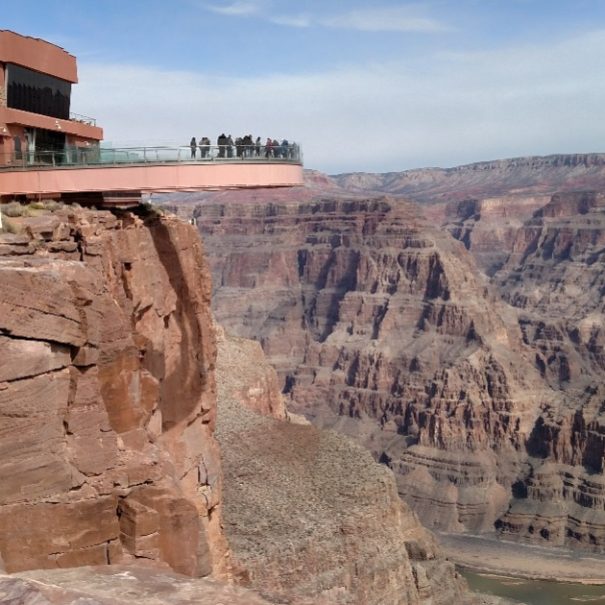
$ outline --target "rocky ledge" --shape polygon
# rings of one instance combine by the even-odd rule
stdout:
[[[209,579],[194,579],[166,570],[137,566],[113,565],[100,567],[85,567],[24,572],[10,576],[0,575],[0,602],[18,605],[272,605],[249,590]]]

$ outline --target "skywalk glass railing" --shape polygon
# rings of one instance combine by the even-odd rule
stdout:
[[[134,147],[128,148],[76,147],[58,151],[49,151],[27,150],[0,155],[0,170],[66,168],[152,164],[201,163],[210,162],[253,162],[302,163],[301,147],[296,143],[285,145],[201,145],[194,148],[190,146],[166,147]]]

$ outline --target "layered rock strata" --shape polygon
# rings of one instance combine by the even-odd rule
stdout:
[[[519,230],[523,227],[524,223],[532,217],[533,213],[548,203],[551,196],[529,195],[510,195],[493,198],[475,199],[432,205],[425,209],[425,213],[441,221],[445,228],[471,252],[479,268],[490,276],[503,267],[513,250]]]
[[[267,363],[258,345],[242,338],[220,337],[217,362],[218,406],[217,434],[223,454],[224,478],[225,528],[242,581],[259,591],[271,601],[305,604],[407,605],[476,602],[463,590],[463,584],[451,565],[440,556],[434,538],[419,524],[415,515],[398,497],[392,472],[374,462],[367,451],[336,433],[284,421],[284,407],[274,405],[281,398],[274,370]]]
[[[513,484],[526,457],[525,444],[533,429],[545,389],[510,308],[500,303],[462,245],[421,220],[416,208],[400,200],[374,198],[349,200],[325,199],[298,203],[203,203],[194,210],[208,246],[214,275],[214,307],[221,324],[240,336],[257,338],[277,371],[294,411],[304,413],[318,425],[334,427],[358,439],[396,472],[399,489],[429,526],[453,530],[489,530],[506,509]]]
[[[560,156],[481,164],[448,172],[442,179],[428,173],[411,195],[424,191],[428,201],[440,189],[444,203],[424,206],[434,225],[442,224],[466,246],[486,274],[496,272],[490,283],[481,277],[467,253],[417,218],[421,213],[400,200],[363,197],[361,183],[348,201],[331,179],[324,194],[317,174],[299,199],[258,191],[253,198],[206,198],[193,212],[212,245],[216,311],[229,330],[259,340],[278,370],[282,386],[295,405],[321,426],[332,426],[356,437],[396,471],[400,490],[429,525],[454,530],[490,531],[495,524],[510,538],[603,551],[603,388],[602,294],[603,196],[593,192],[546,195],[559,187],[569,189],[602,179],[602,156]]]
[[[519,230],[508,264],[494,277],[503,297],[518,309],[524,340],[534,349],[534,364],[545,382],[561,395],[545,402],[528,443],[528,450],[532,457],[518,484],[510,509],[500,523],[500,530],[508,536],[560,545],[577,545],[600,552],[605,546],[605,399],[604,313],[603,294],[605,290],[605,194],[593,192],[581,192],[572,194],[557,194]]]
[[[331,180],[341,187],[355,192],[370,191],[401,195],[413,200],[422,202],[459,201],[522,194],[526,196],[552,194],[556,192],[605,187],[605,154],[558,154],[547,156],[531,156],[480,162],[448,168],[422,168],[390,173],[351,173],[332,176]]]
[[[176,219],[65,208],[52,214],[36,208],[34,217],[10,219],[11,232],[0,235],[0,525],[0,556],[6,571],[108,564],[136,560],[163,562],[176,571],[193,576],[225,573],[228,565],[227,551],[221,528],[220,454],[213,436],[215,418],[214,341],[210,309],[210,278],[196,231]]]

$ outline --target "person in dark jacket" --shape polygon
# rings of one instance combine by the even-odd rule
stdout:
[[[203,136],[199,141],[200,155],[201,159],[204,159],[208,157],[209,153],[210,142],[208,138],[208,137]]]
[[[222,133],[217,139],[217,144],[219,149],[218,152],[218,156],[219,158],[223,158],[225,157],[225,153],[227,141],[227,139],[224,133]]]
[[[253,154],[253,142],[252,135],[249,134],[244,136],[242,140],[243,150],[243,157],[251,157]]]
[[[190,142],[191,154],[191,159],[195,159],[196,156],[197,146],[196,138],[194,137],[193,136]]]

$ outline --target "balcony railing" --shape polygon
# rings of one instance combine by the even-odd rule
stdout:
[[[287,145],[234,146],[203,145],[193,148],[189,146],[169,147],[134,147],[130,148],[76,147],[60,151],[25,151],[0,154],[0,171],[20,169],[29,170],[56,168],[76,168],[81,167],[187,163],[226,162],[251,162],[302,163],[301,147],[295,143]]]
[[[70,112],[69,116],[69,120],[83,123],[92,126],[96,126],[96,119],[91,117],[76,113]]]

